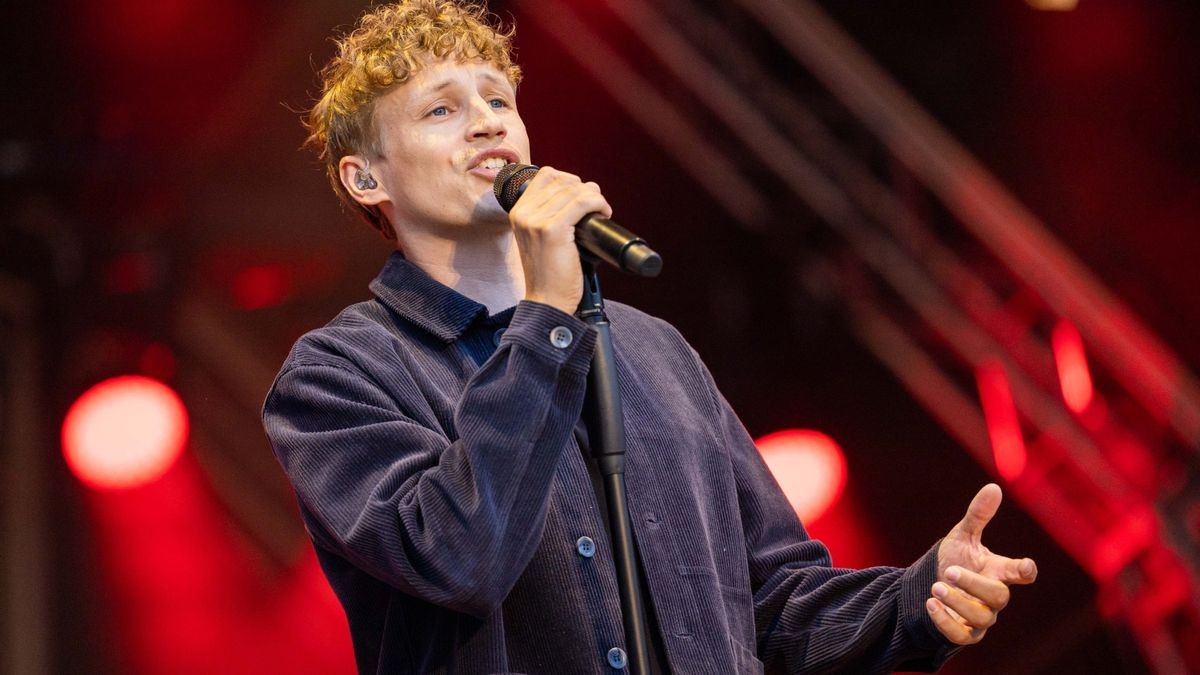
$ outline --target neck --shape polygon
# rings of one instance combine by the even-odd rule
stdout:
[[[474,238],[458,237],[451,239],[431,234],[409,231],[400,237],[397,243],[407,259],[435,279],[471,299],[485,305],[490,313],[494,314],[516,304],[525,295],[525,280],[517,248],[511,232],[491,233]]]

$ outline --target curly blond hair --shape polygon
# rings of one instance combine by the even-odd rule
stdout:
[[[322,93],[303,121],[309,133],[305,144],[317,150],[335,193],[388,239],[396,236],[382,213],[353,200],[339,178],[339,160],[346,155],[371,153],[380,154],[378,134],[374,124],[374,105],[379,96],[391,88],[407,81],[429,57],[440,60],[451,57],[461,60],[478,59],[493,65],[502,72],[515,87],[521,79],[521,69],[512,61],[511,46],[513,28],[505,29],[495,22],[484,4],[446,0],[402,0],[396,3],[370,8],[359,20],[351,32],[336,40],[337,54],[321,71]]]

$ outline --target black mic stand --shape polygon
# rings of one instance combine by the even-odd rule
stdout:
[[[596,260],[586,254],[582,256],[584,290],[579,307],[579,318],[597,328],[598,338],[589,373],[585,405],[589,444],[602,475],[608,504],[610,528],[628,652],[628,665],[633,675],[649,675],[649,649],[646,613],[640,591],[639,570],[629,511],[624,473],[626,442],[621,401],[609,323],[605,314],[596,267]]]

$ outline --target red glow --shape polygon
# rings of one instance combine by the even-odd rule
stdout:
[[[101,382],[84,393],[69,409],[62,426],[63,453],[70,468],[81,481],[93,487],[111,489],[134,487],[154,481],[171,467],[182,452],[188,432],[188,422],[185,408],[176,393],[161,382],[140,376],[122,376]]]
[[[157,59],[161,61],[164,53],[179,54],[173,61],[193,60],[232,47],[245,29],[248,12],[244,4],[233,0],[89,0],[78,4],[76,9],[81,37],[102,50],[103,54],[129,61],[145,63]]]
[[[1073,324],[1065,320],[1060,320],[1052,331],[1051,342],[1060,382],[1063,398],[1068,407],[1077,414],[1083,413],[1091,403],[1093,396],[1093,385],[1080,334]]]
[[[1047,11],[1070,11],[1076,9],[1078,5],[1078,0],[1026,0],[1028,5],[1035,9]]]
[[[1089,570],[1095,579],[1104,582],[1113,579],[1139,555],[1152,545],[1156,539],[1157,516],[1152,507],[1146,506],[1139,506],[1128,509],[1120,520],[1113,524],[1091,544],[1091,553],[1088,557]]]
[[[145,675],[184,675],[272,673],[335,675],[354,672],[353,652],[345,616],[319,568],[311,547],[302,542],[302,556],[285,570],[269,565],[215,497],[211,486],[192,455],[184,455],[158,482],[132,490],[91,492],[88,498],[101,565],[105,591],[103,611],[121,659],[120,671]]]
[[[994,359],[980,364],[976,372],[977,382],[997,470],[1002,477],[1011,481],[1019,477],[1024,470],[1027,459],[1027,453],[1008,379],[1002,364]]]
[[[247,267],[239,271],[233,279],[232,288],[233,297],[238,306],[248,310],[261,309],[279,304],[292,295],[292,280],[288,268],[281,264],[267,264]]]
[[[784,430],[767,435],[756,441],[758,450],[801,520],[807,524],[818,521],[840,497],[847,481],[847,465],[841,448],[827,435],[811,430]]]
[[[111,259],[105,268],[105,282],[108,289],[116,293],[127,294],[151,290],[161,275],[156,262],[148,252],[128,252]]]
[[[175,354],[166,344],[154,342],[147,345],[142,351],[138,358],[138,368],[140,373],[149,377],[159,380],[167,380],[174,376],[177,364]]]
[[[345,264],[338,257],[329,255],[291,254],[281,258],[278,251],[265,251],[238,247],[213,251],[200,265],[201,272],[211,286],[226,289],[232,303],[240,309],[255,310],[276,306],[300,296],[322,292],[335,282]]]

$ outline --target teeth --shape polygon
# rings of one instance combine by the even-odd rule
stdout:
[[[509,163],[504,158],[498,157],[493,157],[484,160],[478,165],[482,168],[489,169],[500,169]]]

